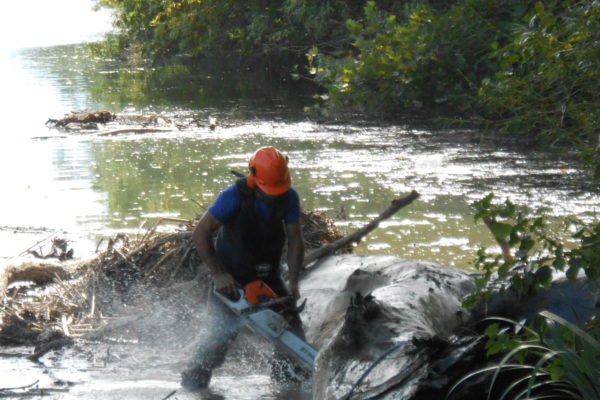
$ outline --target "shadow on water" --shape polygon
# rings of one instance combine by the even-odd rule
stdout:
[[[303,107],[311,100],[306,85],[298,85],[291,79],[284,78],[277,82],[270,81],[267,74],[252,73],[236,76],[214,69],[210,71],[182,60],[171,64],[153,67],[143,64],[126,64],[117,60],[93,57],[85,45],[68,45],[45,48],[23,49],[18,54],[25,68],[40,79],[53,81],[64,102],[72,104],[73,109],[108,109],[117,113],[129,108],[138,110],[151,109],[160,112],[179,110],[210,110],[221,113],[225,112],[232,116],[251,119],[256,117],[265,118],[269,116],[275,118],[299,116]]]

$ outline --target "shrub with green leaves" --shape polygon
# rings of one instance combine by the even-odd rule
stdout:
[[[493,204],[494,195],[490,194],[484,198],[471,204],[476,211],[475,220],[483,220],[488,226],[497,241],[508,246],[511,258],[498,254],[490,254],[485,248],[478,251],[475,267],[483,273],[476,281],[478,289],[465,300],[464,305],[470,307],[477,303],[480,299],[489,297],[492,293],[505,291],[509,286],[521,294],[526,294],[540,287],[549,287],[555,272],[564,272],[569,279],[574,280],[582,271],[589,279],[597,279],[600,275],[600,223],[586,224],[573,219],[568,221],[561,235],[556,226],[551,226],[544,214],[532,217],[530,211],[507,200],[502,204]],[[569,232],[571,242],[568,246],[564,244],[564,240]]]
[[[513,27],[513,21],[526,13],[531,2],[468,0],[460,2],[448,2],[443,5],[433,6],[424,1],[406,2],[403,8],[385,9],[380,6],[380,2],[368,1],[364,9],[364,14],[358,19],[351,19],[346,22],[353,46],[352,50],[343,54],[321,53],[318,62],[321,73],[316,77],[328,90],[330,107],[339,108],[350,108],[364,112],[390,115],[421,111],[427,114],[441,114],[476,117],[478,91],[482,80],[498,72],[499,63],[489,56],[494,45],[507,40]]]
[[[500,361],[466,375],[451,389],[451,393],[466,381],[485,374],[489,377],[489,383],[487,399],[557,399],[596,400],[600,399],[600,326],[596,320],[582,325],[576,325],[548,311],[539,313],[538,321],[531,327],[523,327],[517,322],[504,319],[489,325],[486,332],[489,339],[486,346],[488,357],[501,356]],[[508,323],[514,327],[514,331],[500,329],[501,324]],[[507,384],[505,379],[500,379],[504,373],[509,373],[510,377]]]
[[[528,136],[538,142],[546,144],[561,144],[576,145],[583,149],[587,163],[595,167],[595,177],[600,179],[600,154],[599,150],[600,118],[600,52],[600,1],[555,1],[536,2],[534,6],[521,20],[517,20],[511,35],[505,43],[494,43],[494,51],[489,56],[499,63],[499,70],[482,81],[479,96],[482,103],[481,112],[491,121],[497,121],[495,126],[508,133]]]

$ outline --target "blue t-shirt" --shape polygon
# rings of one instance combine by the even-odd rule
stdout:
[[[234,183],[221,192],[213,204],[209,207],[208,212],[222,223],[228,222],[231,218],[235,216],[239,209],[241,200],[240,192],[235,183]],[[296,191],[292,187],[288,192],[288,203],[287,212],[284,218],[285,224],[294,224],[298,222],[300,215],[300,210],[299,197]],[[268,221],[273,211],[273,205],[266,203],[255,197],[255,208],[260,219],[264,221]]]

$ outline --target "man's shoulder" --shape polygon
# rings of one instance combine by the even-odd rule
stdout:
[[[221,194],[225,193],[230,195],[234,195],[239,194],[239,189],[237,183],[237,182],[231,184],[224,189],[222,190]]]
[[[214,202],[209,208],[208,210],[211,214],[222,222],[226,222],[238,208],[240,200],[240,193],[235,183],[223,189]]]
[[[299,195],[297,191],[293,188],[290,188],[288,192],[288,197],[290,200],[291,201],[295,202],[299,202]]]

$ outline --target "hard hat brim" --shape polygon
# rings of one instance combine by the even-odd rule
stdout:
[[[257,182],[257,186],[265,193],[268,195],[273,196],[278,196],[283,194],[287,192],[291,187],[291,179],[290,179],[280,184],[282,185],[273,186],[269,186],[261,184]]]

